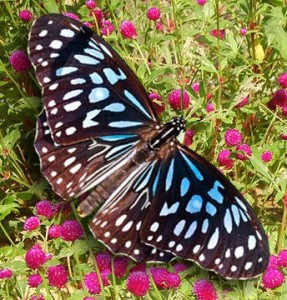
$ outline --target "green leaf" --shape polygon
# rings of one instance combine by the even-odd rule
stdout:
[[[60,13],[58,5],[55,0],[43,0],[43,5],[48,12],[49,13]]]

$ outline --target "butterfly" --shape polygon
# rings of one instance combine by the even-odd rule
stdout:
[[[194,261],[203,268],[213,271],[226,278],[243,279],[255,277],[265,270],[268,262],[269,252],[266,234],[251,207],[236,188],[211,164],[177,140],[177,135],[185,129],[185,122],[180,116],[167,123],[161,123],[143,86],[134,73],[116,52],[100,37],[80,22],[59,14],[47,14],[34,21],[29,38],[29,55],[36,71],[36,77],[42,88],[44,109],[38,119],[34,146],[40,159],[42,173],[47,179],[56,193],[68,201],[89,191],[88,196],[79,204],[78,211],[83,218],[99,207],[90,224],[90,231],[113,252],[124,254],[139,262],[146,261],[166,262],[176,257]]]

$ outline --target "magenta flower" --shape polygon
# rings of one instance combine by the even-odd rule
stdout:
[[[137,31],[135,25],[130,21],[123,21],[120,26],[120,31],[123,37],[124,38],[131,39],[135,39],[137,36]]]
[[[97,4],[94,0],[86,0],[86,6],[87,8],[92,10],[96,8]]]
[[[287,91],[284,89],[278,89],[274,94],[272,99],[267,103],[267,107],[272,110],[275,110],[277,106],[282,108],[287,106]]]
[[[38,244],[34,244],[26,253],[25,259],[27,266],[31,269],[36,269],[42,265],[49,259],[51,258],[51,256],[46,254]]]
[[[214,29],[210,31],[210,33],[211,35],[220,39],[224,39],[225,37],[225,31],[224,29],[220,30]]]
[[[34,216],[30,217],[25,220],[24,226],[24,230],[27,231],[32,231],[36,229],[40,226],[40,221],[38,217]]]
[[[185,264],[181,263],[176,263],[173,267],[174,271],[177,273],[183,272],[183,271],[188,269],[188,268]]]
[[[278,255],[278,265],[281,267],[287,267],[287,249],[283,249],[285,250],[281,250]]]
[[[287,88],[287,73],[285,73],[281,74],[278,78],[278,81],[282,88]]]
[[[184,138],[184,144],[188,147],[192,144],[194,135],[194,131],[192,130],[186,130]]]
[[[170,288],[176,288],[180,286],[181,284],[181,280],[178,274],[174,273],[169,273],[167,277],[165,282],[167,287]]]
[[[282,133],[281,136],[282,141],[283,140],[287,140],[287,134]]]
[[[176,110],[180,110],[181,108],[181,97],[183,101],[183,108],[186,109],[189,105],[190,100],[189,96],[185,90],[177,89],[178,90],[173,90],[168,96],[168,101],[172,109]],[[182,94],[182,97],[181,96]]]
[[[204,6],[206,4],[207,0],[196,0],[196,1],[199,5]]]
[[[108,276],[112,274],[112,273],[111,269],[107,269],[103,270],[100,274],[101,274],[101,278],[104,286],[106,286],[110,285],[109,279]]]
[[[219,152],[217,160],[220,166],[223,166],[227,168],[227,169],[231,169],[232,168],[234,163],[233,159],[230,158],[231,153],[230,150],[226,149],[224,149]]]
[[[278,257],[274,255],[270,255],[268,264],[267,269],[277,269],[279,265],[278,258]]]
[[[265,289],[274,289],[282,285],[285,280],[285,276],[284,275],[280,270],[271,268],[268,268],[263,276],[262,282]]]
[[[225,133],[225,141],[228,146],[236,146],[240,144],[241,144],[242,140],[242,136],[240,132],[236,129],[230,128],[232,129],[228,129]]]
[[[149,8],[147,12],[147,16],[149,20],[151,20],[155,21],[159,19],[161,14],[160,10],[156,7],[151,7],[153,8]]]
[[[54,214],[55,216],[60,214],[61,212],[62,216],[63,216],[67,217],[71,212],[72,211],[71,206],[71,204],[70,203],[65,201],[66,202],[62,201],[64,202],[60,202],[53,205]]]
[[[32,300],[45,300],[44,295],[42,294],[38,295],[40,296],[36,295],[34,295],[29,299]]]
[[[10,269],[6,268],[2,269],[0,269],[0,279],[7,279],[12,277],[13,273]]]
[[[209,113],[215,110],[214,106],[212,102],[208,102],[206,107],[206,111]]]
[[[240,34],[244,36],[246,35],[248,31],[247,30],[246,28],[241,28],[240,30]]]
[[[97,300],[93,297],[84,297],[83,300]]]
[[[262,151],[261,158],[263,162],[269,162],[271,161],[273,157],[273,153],[270,151],[264,151],[263,153]]]
[[[103,20],[101,23],[101,29],[102,35],[107,36],[111,34],[114,30],[114,27],[109,20]]]
[[[98,9],[98,8],[94,10],[90,13],[96,17],[98,24],[102,24],[101,23],[104,19],[105,15],[104,17],[104,13],[102,9]]]
[[[39,286],[42,282],[42,279],[40,275],[38,274],[33,274],[29,276],[28,279],[28,285],[33,288],[35,288]]]
[[[140,263],[138,264],[137,264],[131,268],[130,268],[129,272],[131,272],[129,273],[137,271],[146,272],[146,265],[144,263]]]
[[[111,255],[107,253],[98,253],[96,256],[96,260],[98,267],[100,271],[101,272],[107,269],[111,270]]]
[[[149,289],[150,285],[150,281],[148,276],[145,272],[139,271],[135,271],[131,273],[130,273],[127,279],[127,288],[132,294],[136,296],[141,297],[146,295]]]
[[[165,105],[163,101],[161,99],[160,95],[156,93],[151,93],[150,92],[149,97],[152,101],[155,109],[158,115],[160,115],[165,109]]]
[[[209,280],[203,279],[201,280],[199,280],[194,283],[194,288],[193,286],[195,296],[197,300],[215,300],[219,299],[217,297],[216,291],[213,285]]]
[[[117,256],[114,260],[114,272],[116,277],[121,278],[125,275],[127,268],[127,267],[129,263],[129,258],[125,257],[121,257]]]
[[[248,104],[249,102],[249,97],[247,96],[243,98],[235,107],[236,108],[241,108]]]
[[[66,268],[64,265],[58,264],[60,265],[50,266],[47,271],[47,275],[50,287],[51,286],[55,286],[53,287],[61,288],[65,286],[68,280],[68,273]]]
[[[198,82],[196,82],[192,84],[191,87],[196,94],[200,93],[199,92],[200,87],[200,83]]]
[[[9,58],[9,62],[11,66],[15,71],[19,73],[23,73],[27,71],[31,68],[31,63],[28,56],[24,51],[20,50],[16,50],[12,52]]]
[[[47,218],[48,219],[52,218],[54,215],[54,208],[52,203],[48,200],[42,200],[37,203],[35,207],[36,207],[36,215],[41,216],[43,216]]]
[[[91,272],[87,274],[86,274],[84,278],[84,282],[85,286],[87,289],[89,293],[94,294],[99,294],[101,291],[99,280],[97,274],[95,272]]]
[[[22,21],[27,22],[31,21],[31,20],[33,16],[30,10],[22,10],[19,12],[19,16]]]
[[[83,237],[83,231],[81,226],[77,221],[73,220],[66,220],[61,226],[61,238],[66,241],[74,241]]]
[[[59,225],[53,225],[49,228],[48,235],[51,238],[59,238],[61,235],[61,226]]]
[[[152,268],[151,267],[150,271],[152,275],[153,279],[155,283],[158,288],[165,288],[167,286],[166,283],[167,278],[169,275],[170,274],[169,271],[164,268],[160,267],[156,268],[156,267]]]
[[[164,27],[162,23],[161,22],[157,22],[156,25],[156,29],[159,31],[163,31]]]
[[[247,157],[252,155],[252,151],[250,146],[246,144],[241,144],[237,146],[236,149],[238,152],[236,153],[236,157],[241,160],[244,161],[248,159],[249,158]]]
[[[75,20],[80,21],[80,20],[79,16],[74,13],[70,12],[66,12],[68,13],[64,13],[63,15]]]

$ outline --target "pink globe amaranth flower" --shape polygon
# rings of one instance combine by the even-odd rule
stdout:
[[[93,297],[84,297],[83,300],[97,300]]]
[[[120,31],[123,38],[131,39],[135,39],[137,36],[137,31],[135,25],[130,21],[123,21],[120,26]]]
[[[281,108],[282,112],[283,115],[287,116],[287,106]]]
[[[23,73],[27,71],[31,68],[31,63],[28,56],[24,51],[20,50],[16,50],[12,52],[9,58],[9,62],[11,66],[15,71],[19,73]]]
[[[280,270],[276,269],[268,268],[263,276],[262,283],[265,289],[274,289],[282,285],[285,280],[285,276],[284,275]]]
[[[155,283],[158,288],[163,288],[167,287],[166,280],[170,272],[164,268],[160,267],[156,268],[155,266],[155,268],[151,268],[150,271],[152,275],[153,279]]]
[[[55,214],[53,204],[48,200],[42,200],[37,203],[35,207],[36,207],[36,215],[41,216],[43,216],[47,218],[47,219],[51,219],[54,215]]]
[[[220,30],[214,29],[210,31],[210,33],[211,35],[220,39],[224,39],[225,37],[225,31],[224,29]]]
[[[261,158],[263,162],[269,162],[271,161],[273,157],[273,153],[270,151],[264,151],[263,153],[262,151]]]
[[[0,269],[0,279],[6,279],[11,278],[13,274],[12,270],[11,270],[7,268],[3,268],[5,269]]]
[[[39,286],[43,282],[41,276],[38,274],[33,274],[29,276],[28,279],[28,285],[31,287],[35,288]]]
[[[278,257],[274,255],[270,255],[268,264],[267,269],[274,269],[278,268],[279,264],[278,259]]]
[[[51,225],[51,226],[48,231],[48,236],[51,238],[59,238],[61,235],[61,226],[59,225]]]
[[[142,263],[138,263],[140,264],[137,264],[131,268],[130,268],[129,272],[131,272],[129,273],[137,271],[146,272],[146,264]]]
[[[287,267],[287,249],[284,249],[280,251],[278,255],[278,265],[281,267],[285,267],[283,268]]]
[[[86,274],[84,278],[84,282],[85,286],[87,289],[89,293],[94,294],[99,294],[101,291],[101,289],[98,277],[96,273],[95,272],[91,272],[87,274]]]
[[[184,271],[188,269],[188,268],[185,264],[181,263],[176,263],[173,267],[174,271],[177,273],[183,272]]]
[[[68,17],[72,19],[80,21],[80,20],[79,16],[74,13],[70,12],[66,12],[68,13],[64,13],[63,15]]]
[[[241,28],[240,30],[240,34],[244,36],[246,35],[248,31],[247,30],[246,28]]]
[[[247,157],[252,155],[252,151],[250,146],[246,144],[241,144],[236,147],[236,149],[238,152],[236,153],[236,157],[241,160],[244,161],[248,159],[249,158]]]
[[[165,109],[165,105],[163,101],[161,99],[160,95],[156,93],[151,93],[150,92],[149,97],[152,101],[155,109],[158,115],[160,115]]]
[[[249,103],[249,96],[247,96],[243,98],[235,107],[235,108],[239,109],[237,108],[242,108],[243,107]]]
[[[40,246],[41,245],[35,244],[26,252],[25,259],[27,266],[31,269],[36,269],[42,265],[49,259],[51,258],[51,256],[45,253]]]
[[[101,23],[101,29],[102,35],[107,36],[111,34],[114,30],[114,27],[109,20],[103,20]]]
[[[96,262],[98,266],[100,272],[101,272],[107,269],[111,270],[111,255],[107,253],[98,253],[96,256]]]
[[[54,212],[55,217],[56,216],[60,214],[63,214],[61,215],[66,217],[69,216],[72,210],[71,205],[69,202],[62,202],[54,204],[53,208]]]
[[[162,23],[161,22],[157,22],[156,25],[156,29],[159,31],[163,31],[164,27]]]
[[[94,0],[86,0],[86,6],[88,9],[92,9],[91,10],[96,8],[97,4]]]
[[[32,231],[38,228],[39,228],[40,224],[40,219],[38,217],[34,216],[27,218],[24,224],[24,230],[27,231]]]
[[[131,273],[130,273],[127,279],[127,288],[129,292],[136,296],[141,297],[146,295],[149,289],[150,285],[150,281],[148,276],[145,272],[139,271],[135,271]]]
[[[202,5],[200,6],[204,6],[206,4],[207,0],[196,0],[197,4]]]
[[[129,258],[125,257],[116,257],[114,260],[114,272],[116,277],[121,278],[125,275],[129,262]]]
[[[31,21],[31,20],[33,16],[30,10],[22,10],[19,12],[19,16],[22,21],[27,22]]]
[[[230,129],[228,129],[225,133],[225,141],[228,146],[236,146],[240,144],[241,144],[242,140],[242,136],[239,130],[232,128]]]
[[[81,226],[77,221],[73,220],[66,220],[61,226],[61,238],[66,241],[74,241],[83,237],[83,231]]]
[[[219,152],[217,160],[220,166],[223,166],[227,168],[227,169],[231,169],[232,168],[234,163],[233,159],[230,158],[231,153],[230,150],[226,149],[224,149]]]
[[[147,12],[147,17],[150,21],[151,20],[155,21],[159,19],[161,14],[160,10],[156,7],[151,7],[153,8],[149,8]]]
[[[287,73],[283,73],[278,77],[278,81],[282,88],[287,88]]]
[[[196,299],[201,300],[215,300],[219,299],[217,297],[216,291],[213,285],[210,281],[205,279],[202,279],[195,282],[193,288]]]
[[[209,113],[215,110],[214,106],[212,102],[208,102],[206,107],[206,111]]]
[[[29,299],[32,300],[45,300],[44,296],[42,293],[41,295],[37,296],[39,295],[34,295]]]
[[[200,83],[198,82],[196,82],[192,84],[191,87],[196,94],[198,94],[200,89]]]
[[[177,89],[178,90],[173,90],[168,96],[168,101],[172,109],[176,110],[180,110],[181,108],[181,98],[183,98],[183,108],[186,109],[189,105],[190,101],[190,97],[189,96],[185,90]],[[182,95],[183,97],[180,96]]]
[[[287,91],[284,89],[278,89],[274,94],[272,99],[267,103],[267,107],[272,110],[275,110],[277,106],[282,108],[287,106]]]
[[[101,278],[104,286],[109,286],[110,284],[108,276],[112,274],[112,271],[110,269],[106,269],[99,274],[101,274]]]
[[[194,135],[194,131],[192,130],[186,130],[184,138],[184,144],[188,147],[192,144]]]
[[[83,22],[84,25],[89,28],[93,26],[92,25],[90,22]]]
[[[100,23],[104,20],[105,16],[104,13],[102,9],[96,8],[98,9],[96,9],[92,11],[91,12],[91,16],[94,16],[96,19],[98,23],[98,24],[102,24]]]
[[[169,273],[169,275],[167,277],[165,282],[167,287],[170,288],[176,288],[180,286],[181,284],[181,280],[178,274],[174,273]]]
[[[50,266],[47,270],[47,275],[50,287],[51,286],[53,286],[59,288],[63,288],[66,284],[68,281],[68,273],[66,268],[64,265],[58,264],[60,265]]]
[[[282,133],[280,137],[281,137],[282,140],[287,140],[287,134]]]

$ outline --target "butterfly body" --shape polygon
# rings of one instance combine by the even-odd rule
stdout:
[[[253,278],[264,271],[268,263],[269,252],[266,234],[251,207],[235,187],[212,165],[203,158],[180,143],[176,138],[180,131],[185,130],[185,121],[178,117],[162,125],[144,88],[133,72],[115,51],[100,37],[80,22],[60,15],[50,14],[41,17],[34,22],[29,39],[29,53],[43,92],[44,110],[38,118],[35,145],[41,164],[41,170],[57,194],[68,201],[89,191],[89,194],[78,207],[81,216],[86,216],[100,206],[90,225],[91,232],[113,252],[127,255],[137,261],[169,261],[175,257],[192,260],[204,268],[215,272],[226,278]]]

